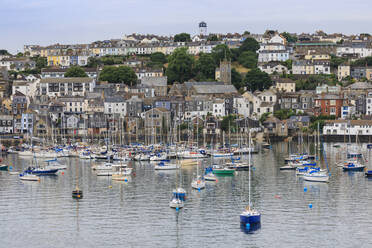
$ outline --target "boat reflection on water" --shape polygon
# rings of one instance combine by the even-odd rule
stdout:
[[[240,223],[240,227],[241,231],[247,234],[251,234],[260,229],[261,227],[261,223],[259,222],[260,223],[250,224]]]

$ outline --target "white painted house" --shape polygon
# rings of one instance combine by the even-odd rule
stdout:
[[[215,101],[213,103],[213,111],[212,115],[216,117],[224,117],[225,115],[225,100],[223,99],[215,99]]]
[[[323,134],[326,135],[359,135],[357,136],[366,135],[372,135],[372,120],[326,120],[323,129]]]
[[[104,113],[107,114],[118,114],[122,117],[126,116],[127,112],[127,108],[126,103],[124,98],[120,96],[117,96],[113,97],[109,97],[105,98],[104,105]]]

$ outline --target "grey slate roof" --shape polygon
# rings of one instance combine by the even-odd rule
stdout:
[[[165,76],[163,77],[145,77],[141,79],[141,84],[149,86],[157,87],[160,86],[167,86],[167,77]]]
[[[213,85],[194,85],[193,87],[198,94],[229,94],[238,93],[236,89],[233,85],[215,85],[211,84]]]
[[[40,83],[89,83],[93,81],[94,79],[87,77],[77,77],[73,78],[42,78],[40,81]]]

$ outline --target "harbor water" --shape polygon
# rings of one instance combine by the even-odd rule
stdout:
[[[154,165],[147,162],[129,162],[129,166],[134,168],[134,173],[128,182],[115,182],[109,177],[98,177],[90,166],[97,162],[75,158],[59,158],[68,168],[56,176],[43,176],[39,182],[25,182],[5,171],[0,173],[0,247],[138,247],[372,247],[372,195],[372,180],[365,178],[363,172],[345,172],[334,164],[345,156],[342,143],[340,149],[326,143],[326,152],[331,175],[329,183],[306,182],[293,171],[279,171],[290,150],[294,152],[297,146],[288,147],[288,143],[274,143],[271,150],[262,150],[257,154],[252,155],[254,166],[252,170],[252,201],[255,208],[261,212],[261,227],[256,230],[247,230],[239,225],[239,216],[248,203],[248,171],[239,171],[233,176],[219,177],[217,182],[207,182],[206,188],[200,191],[191,189],[191,182],[196,174],[197,167],[183,167],[181,171],[182,181],[178,180],[180,173],[176,171],[154,171]],[[177,211],[168,207],[172,191],[178,183],[187,190],[187,198],[184,208]],[[31,159],[20,158],[15,153],[4,157],[4,161],[19,171],[30,165]],[[84,195],[83,199],[76,200],[71,197],[71,193],[75,186],[77,167],[78,167],[79,183]],[[368,151],[365,144],[355,148],[363,151],[368,158]],[[210,159],[205,159],[203,165],[210,165]]]

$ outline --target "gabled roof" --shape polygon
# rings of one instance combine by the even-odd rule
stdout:
[[[40,83],[89,83],[93,81],[94,81],[94,79],[87,77],[75,77],[73,78],[42,78],[40,81]]]
[[[193,88],[195,90],[197,94],[234,94],[238,93],[236,89],[233,85],[226,85],[222,84],[224,85],[194,85]]]

